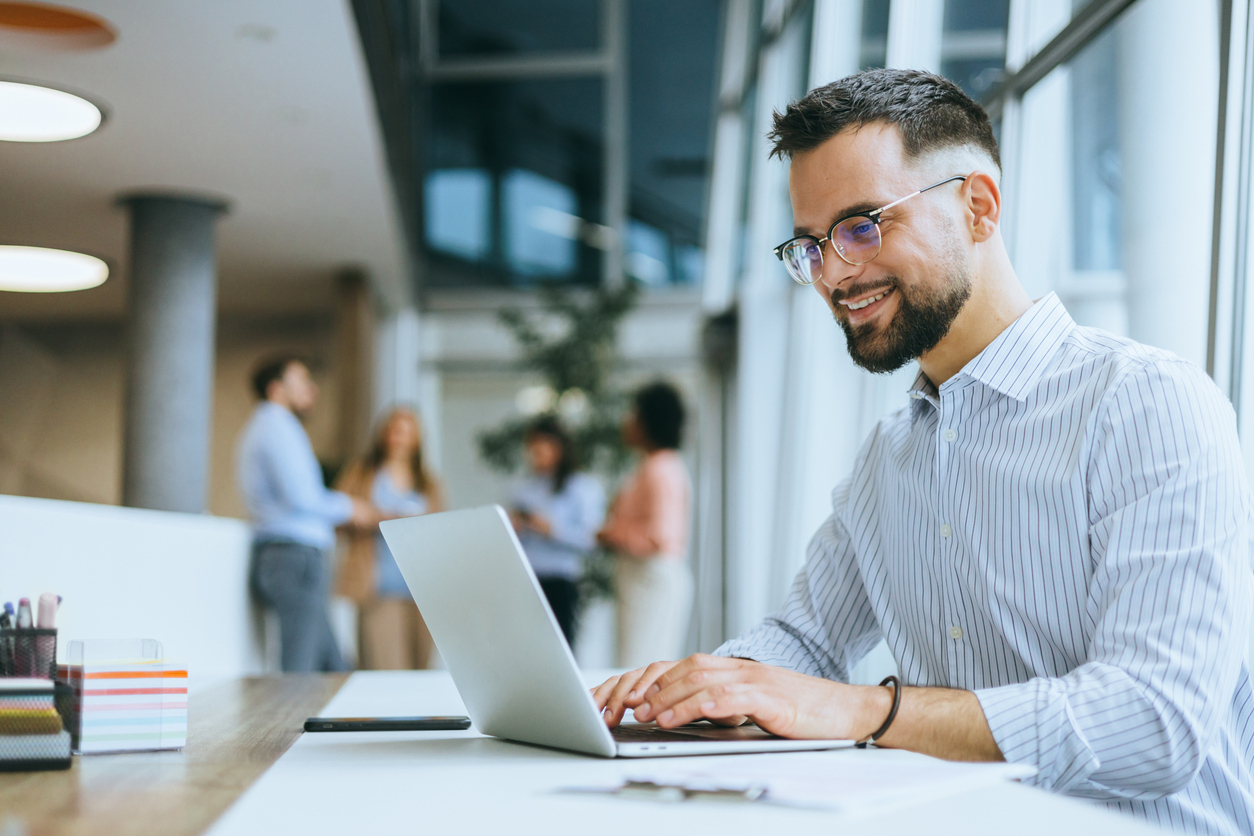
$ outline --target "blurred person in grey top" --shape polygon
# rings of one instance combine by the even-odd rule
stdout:
[[[329,553],[335,542],[335,527],[342,524],[377,525],[377,514],[370,505],[325,487],[320,467],[300,418],[307,417],[317,400],[318,390],[305,364],[295,357],[282,357],[262,364],[253,376],[253,390],[260,401],[242,435],[238,448],[237,471],[240,489],[254,529],[249,585],[260,602],[277,613],[280,622],[281,662],[283,671],[334,671],[347,669],[330,628],[326,609],[329,580]]]
[[[525,436],[526,454],[530,473],[515,486],[511,501],[511,518],[524,550],[568,642],[574,644],[580,603],[578,582],[583,572],[584,559],[596,543],[596,534],[604,519],[606,503],[603,489],[594,477],[578,471],[578,461],[572,440],[557,418],[542,417],[530,426]]]

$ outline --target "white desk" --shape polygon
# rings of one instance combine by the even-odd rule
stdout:
[[[746,803],[666,803],[556,792],[630,770],[632,762],[598,759],[497,740],[471,731],[305,734],[218,822],[210,834],[340,833],[513,834],[692,834],[716,832],[723,836],[846,832],[851,829],[876,834],[1047,834],[1051,836],[1145,834],[1162,832],[1090,804],[1009,783],[934,801],[858,816]],[[464,706],[445,672],[371,672],[354,674],[323,712],[324,716],[378,716],[465,714]],[[848,750],[830,753],[834,758],[875,755]],[[602,677],[589,673],[590,685]]]

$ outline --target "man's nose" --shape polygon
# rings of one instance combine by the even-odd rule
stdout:
[[[828,241],[825,246],[820,276],[815,283],[816,288],[826,298],[830,298],[832,292],[842,285],[850,283],[865,271],[866,265],[851,265],[839,256],[835,251],[835,243]]]

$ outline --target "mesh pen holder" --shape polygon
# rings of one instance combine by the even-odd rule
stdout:
[[[62,683],[55,682],[57,630],[53,629],[0,629],[0,771],[26,771],[70,768],[72,739],[63,716],[71,709],[70,689]]]
[[[49,628],[26,628],[22,629],[0,629],[0,677],[30,677],[54,679],[56,675],[57,630]]]

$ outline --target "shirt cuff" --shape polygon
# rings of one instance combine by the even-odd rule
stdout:
[[[712,655],[724,657],[747,659],[764,664],[810,673],[809,666],[799,667],[799,654],[796,642],[787,634],[766,624],[760,624],[749,632],[735,639],[729,640],[715,650]]]
[[[1069,706],[1064,681],[1055,679],[1036,678],[1022,683],[974,691],[996,742],[1005,760],[1010,763],[1030,764],[1038,769],[1038,775],[1023,782],[1062,793],[1082,783],[1100,767],[1100,763],[1080,729],[1076,725]]]

